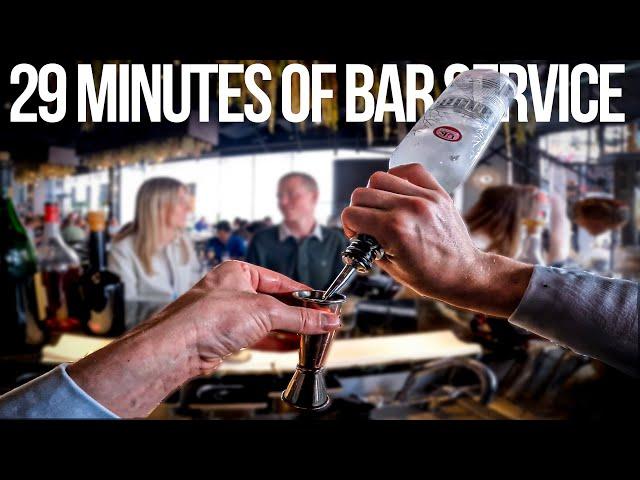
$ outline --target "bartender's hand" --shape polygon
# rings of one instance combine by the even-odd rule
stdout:
[[[357,233],[368,234],[377,239],[385,251],[385,257],[377,263],[394,278],[420,294],[441,300],[456,306],[499,316],[509,316],[517,306],[525,291],[532,273],[532,267],[501,256],[482,252],[475,247],[464,223],[450,197],[430,174],[420,164],[408,164],[391,169],[387,172],[376,172],[371,176],[367,187],[355,189],[351,199],[351,205],[343,211],[342,221],[346,235],[350,238]]]
[[[148,415],[159,402],[188,379],[215,370],[226,356],[255,343],[273,329],[310,334],[324,333],[339,328],[339,317],[327,311],[290,306],[271,296],[309,288],[271,270],[238,261],[227,261],[215,268],[191,289],[149,320],[106,347],[68,367],[67,372],[81,388],[100,403],[122,417],[139,417]]]

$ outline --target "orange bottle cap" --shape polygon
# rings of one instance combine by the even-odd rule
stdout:
[[[104,212],[100,211],[90,211],[87,215],[87,220],[89,224],[90,230],[95,232],[98,231],[105,231],[105,217]]]

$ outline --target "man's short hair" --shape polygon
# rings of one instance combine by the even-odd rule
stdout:
[[[215,226],[216,231],[220,231],[231,232],[231,226],[229,222],[225,220],[223,220],[218,222]]]
[[[306,173],[300,172],[291,172],[286,174],[280,178],[278,183],[280,184],[283,182],[292,178],[300,178],[306,187],[311,191],[318,192],[319,189],[318,184],[314,177]]]

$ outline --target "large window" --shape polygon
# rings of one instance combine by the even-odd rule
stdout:
[[[603,137],[603,152],[599,152],[598,135],[599,126],[579,129],[572,129],[560,132],[552,133],[541,136],[539,140],[539,147],[562,161],[572,163],[593,163],[603,154],[615,153],[625,151],[627,130],[625,125],[609,125],[604,128]]]
[[[247,155],[226,156],[142,166],[131,166],[123,169],[121,179],[121,222],[128,222],[133,218],[135,205],[135,193],[144,180],[157,176],[169,176],[194,186],[196,195],[195,218],[203,216],[210,221],[225,219],[230,221],[237,217],[254,220],[270,216],[276,223],[281,220],[276,197],[278,179],[284,174],[294,171],[309,173],[317,180],[320,190],[319,204],[316,211],[317,219],[325,224],[332,210],[333,186],[333,165],[335,160],[342,158],[356,159],[387,158],[390,153],[383,150],[374,152],[345,149],[335,150],[326,149]]]

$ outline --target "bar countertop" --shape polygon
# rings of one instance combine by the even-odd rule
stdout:
[[[462,342],[449,330],[440,331],[377,336],[368,338],[338,339],[333,342],[327,363],[327,369],[344,369],[427,361],[436,358],[478,355],[482,352],[479,344]],[[290,372],[294,370],[298,360],[298,351],[278,352],[247,349],[244,354],[228,357],[216,371],[217,375],[232,374],[236,375],[275,374]],[[48,345],[43,348],[41,362],[51,364],[75,361],[110,343],[111,339],[89,337],[84,335],[72,334],[63,334],[55,345]]]

